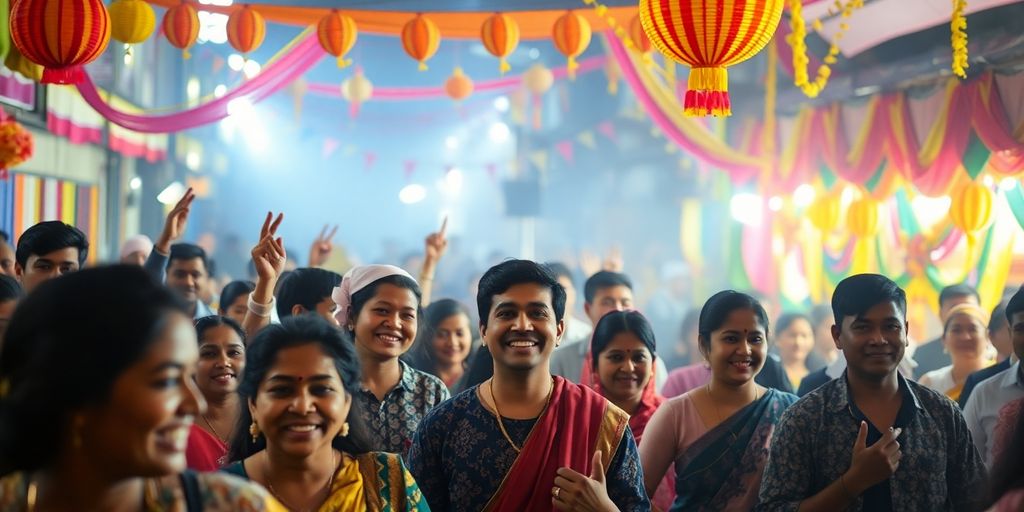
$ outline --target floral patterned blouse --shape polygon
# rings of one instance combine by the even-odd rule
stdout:
[[[380,402],[371,391],[364,389],[356,396],[360,406],[360,415],[371,434],[372,449],[376,451],[404,454],[408,451],[414,433],[420,422],[432,408],[450,398],[450,393],[446,385],[437,377],[412,368],[400,360],[401,377],[397,386],[387,393]]]

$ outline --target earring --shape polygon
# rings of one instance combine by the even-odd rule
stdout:
[[[706,369],[710,369],[711,367],[710,361],[707,359],[705,359],[702,364],[705,368]]]
[[[349,433],[350,427],[348,422],[344,422],[341,427],[338,434],[338,437],[342,438],[347,436]]]
[[[252,443],[256,443],[258,439],[260,434],[260,430],[257,424],[254,419],[249,428],[249,432],[252,438]]]

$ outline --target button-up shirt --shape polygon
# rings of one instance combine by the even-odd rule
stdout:
[[[849,510],[869,510],[873,502],[889,500],[892,509],[900,512],[953,510],[966,511],[978,509],[984,491],[985,469],[963,417],[956,404],[943,395],[907,380],[901,374],[898,378],[905,409],[896,421],[904,426],[899,438],[902,454],[900,465],[892,477],[882,483],[881,494],[874,488],[855,499]],[[857,411],[845,376],[828,383],[804,397],[786,411],[775,431],[761,485],[759,511],[796,511],[802,501],[818,494],[848,470],[862,415]]]
[[[402,454],[406,453],[419,423],[433,407],[450,398],[450,394],[444,383],[435,376],[413,369],[403,361],[399,361],[401,376],[397,385],[385,394],[383,400],[378,400],[370,390],[363,388],[357,397],[363,422],[369,428],[373,450]]]
[[[994,433],[999,422],[1009,423],[1011,427],[1016,419],[1011,410],[1003,411],[1011,402],[1024,397],[1024,383],[1021,376],[1021,364],[1019,360],[1007,369],[983,381],[975,387],[965,406],[964,416],[976,447],[981,454],[987,466],[991,467],[994,462],[993,451],[996,439]]]

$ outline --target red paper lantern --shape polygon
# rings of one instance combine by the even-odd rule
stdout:
[[[226,28],[229,43],[236,50],[243,55],[258,49],[265,37],[265,22],[263,16],[256,11],[251,6],[247,5],[240,9],[236,10],[229,16]]]
[[[182,50],[185,60],[190,57],[189,49],[197,40],[200,27],[198,14],[195,8],[186,2],[168,9],[165,14],[162,23],[164,34],[171,45]]]
[[[13,42],[25,57],[31,61],[44,67],[42,77],[42,83],[71,84],[78,83],[84,79],[83,66],[101,55],[109,43],[111,31],[109,14],[101,0],[15,0],[10,12],[10,29]]]
[[[356,42],[358,34],[358,30],[355,21],[350,17],[333,10],[331,13],[325,16],[319,21],[317,30],[319,43],[326,52],[336,57],[339,69],[349,65],[352,62],[344,57],[349,52]]]

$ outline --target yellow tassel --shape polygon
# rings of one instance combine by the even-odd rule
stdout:
[[[418,69],[420,72],[428,70],[428,66],[426,65],[425,61],[420,61],[419,64]]]
[[[337,65],[339,69],[343,69],[351,65],[352,64],[352,60],[351,59],[347,59],[343,56],[339,56],[337,59]]]
[[[191,54],[188,49],[183,49],[183,58],[184,60],[188,60],[191,58]]]
[[[511,69],[510,65],[507,61],[505,57],[501,57],[499,61],[499,69],[501,74],[503,75]]]
[[[575,58],[571,56],[568,59],[567,67],[568,75],[571,80],[574,80],[576,76],[576,71],[579,66]]]
[[[727,91],[728,85],[728,74],[726,69],[722,67],[703,67],[701,68],[692,68],[689,75],[688,84],[689,89],[695,91]]]

